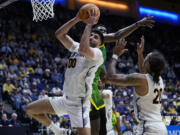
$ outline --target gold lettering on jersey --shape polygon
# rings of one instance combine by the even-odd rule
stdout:
[[[75,58],[71,58],[69,59],[68,68],[74,68],[76,65],[77,60]]]
[[[162,91],[162,87],[161,89],[157,90],[159,89],[154,89],[154,94],[155,92],[156,96],[153,100],[153,104],[161,104],[161,99]]]

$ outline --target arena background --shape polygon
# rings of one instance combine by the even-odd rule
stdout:
[[[55,17],[41,22],[33,22],[32,20],[33,16],[30,1],[25,1],[21,0],[12,3],[6,7],[0,8],[0,124],[3,118],[7,120],[7,125],[0,125],[0,135],[39,135],[52,134],[52,132],[47,130],[40,124],[26,115],[25,110],[27,104],[40,98],[51,96],[60,96],[63,94],[62,87],[64,79],[64,72],[69,54],[69,53],[56,39],[54,35],[57,28],[70,19],[75,16],[80,6],[89,2],[94,3],[95,0],[57,0],[54,7]],[[104,0],[107,4],[102,4],[101,0],[96,0],[96,4],[101,8],[101,16],[99,22],[107,27],[108,32],[114,32],[135,22],[148,14],[152,15],[156,21],[156,23],[153,29],[141,28],[136,31],[127,38],[129,52],[123,56],[117,66],[118,72],[129,73],[138,72],[136,47],[136,43],[140,41],[140,36],[145,35],[145,50],[144,55],[155,49],[163,53],[168,63],[163,73],[164,82],[166,85],[165,91],[162,97],[162,111],[163,119],[168,129],[168,135],[180,135],[180,76],[179,72],[180,64],[179,58],[180,48],[180,0],[136,0]],[[120,113],[122,129],[124,129],[124,122],[128,122],[132,128],[134,123],[130,113],[133,108],[132,101],[132,87],[120,87],[108,85],[105,88],[113,90],[113,99],[116,106],[116,110]],[[64,116],[60,118],[56,116],[48,116],[61,127],[69,129],[70,127],[69,116]],[[71,36],[78,42],[85,24],[79,23],[70,31]],[[113,44],[107,44],[107,56],[106,67],[112,54],[112,50]],[[8,0],[0,0],[0,6]],[[7,119],[2,117],[3,112],[7,114]],[[112,6],[114,2],[117,6]],[[17,118],[16,124],[14,124],[13,119],[15,122]],[[6,87],[8,83],[10,87]]]

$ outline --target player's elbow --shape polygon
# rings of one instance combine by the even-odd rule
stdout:
[[[86,52],[85,48],[79,48],[78,51],[80,54],[84,54]]]
[[[81,54],[85,54],[88,53],[88,48],[81,44],[80,45],[78,52]]]
[[[61,37],[61,35],[56,32],[55,31],[55,36],[59,41]]]
[[[61,31],[60,32],[59,30],[55,32],[55,37],[59,40],[61,40],[64,35]]]

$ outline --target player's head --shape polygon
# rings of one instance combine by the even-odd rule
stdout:
[[[91,31],[90,40],[90,46],[93,47],[97,47],[103,44],[104,42],[104,38],[103,34],[98,30],[94,29]]]
[[[93,28],[100,31],[104,34],[108,33],[107,32],[107,30],[105,26],[101,24],[94,27],[96,28]]]
[[[154,51],[150,53],[146,56],[146,57],[144,61],[143,65],[145,72],[151,74],[153,77],[153,81],[156,83],[160,82],[159,81],[159,77],[161,73],[165,66],[165,59],[163,55],[159,52],[155,51]]]

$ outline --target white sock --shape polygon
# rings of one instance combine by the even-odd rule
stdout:
[[[47,128],[51,129],[55,134],[56,135],[63,135],[65,133],[63,131],[65,130],[63,130],[52,122],[51,123]]]

